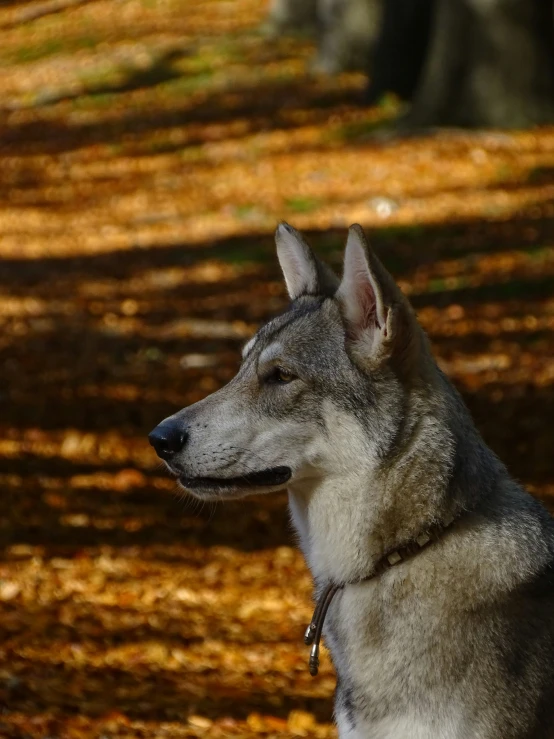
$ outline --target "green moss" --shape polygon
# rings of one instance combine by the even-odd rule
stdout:
[[[88,49],[95,48],[102,40],[95,36],[87,35],[70,38],[59,38],[53,37],[45,39],[32,45],[26,45],[6,52],[3,56],[5,61],[11,63],[28,63],[37,61],[52,56],[59,54],[71,54],[83,49]]]
[[[307,213],[316,210],[321,204],[321,200],[319,199],[307,196],[298,196],[287,199],[285,202],[286,208],[297,213]]]

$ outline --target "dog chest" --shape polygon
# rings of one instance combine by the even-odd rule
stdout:
[[[400,716],[393,716],[374,722],[370,722],[360,719],[357,725],[353,726],[346,717],[337,714],[337,723],[340,739],[389,739],[467,739],[467,733],[462,723],[454,716],[444,719],[439,723],[433,716],[426,717],[414,712],[413,714],[404,714]]]
[[[448,685],[452,676],[437,670],[438,651],[432,647],[438,635],[430,613],[414,600],[403,608],[390,611],[385,608],[378,584],[348,588],[339,594],[332,605],[325,631],[326,642],[331,652],[338,677],[336,704],[336,715],[341,739],[454,739],[466,737],[467,724],[463,716],[463,706],[455,707],[457,689],[454,684]],[[441,681],[437,680],[437,674],[442,674]]]

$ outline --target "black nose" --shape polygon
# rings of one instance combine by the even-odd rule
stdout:
[[[188,435],[183,426],[175,422],[164,421],[157,426],[148,436],[149,442],[154,448],[158,456],[162,459],[168,461],[173,455],[181,450],[187,441]]]

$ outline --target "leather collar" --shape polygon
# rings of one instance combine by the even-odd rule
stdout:
[[[459,517],[450,514],[440,523],[431,525],[414,539],[402,546],[387,552],[376,562],[370,574],[356,581],[346,582],[341,584],[331,583],[327,584],[318,600],[310,623],[304,635],[304,641],[306,645],[313,645],[310,653],[309,664],[310,675],[314,676],[318,675],[320,643],[323,626],[327,612],[335,594],[349,585],[358,584],[372,580],[391,568],[412,558],[436,541],[446,532]]]

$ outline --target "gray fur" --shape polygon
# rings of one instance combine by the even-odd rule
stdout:
[[[194,496],[220,499],[287,488],[292,518],[318,590],[328,583],[352,583],[367,575],[384,552],[400,547],[453,514],[460,516],[450,530],[420,554],[368,582],[347,586],[334,597],[324,631],[337,673],[336,717],[341,739],[549,739],[554,736],[554,525],[545,509],[512,480],[507,471],[479,435],[460,396],[434,362],[427,340],[408,302],[365,241],[360,227],[350,228],[342,284],[333,283],[295,231],[283,224],[277,234],[278,244],[285,236],[296,255],[281,262],[285,271],[296,264],[297,273],[284,275],[296,298],[286,312],[263,326],[247,346],[239,373],[224,389],[165,420],[188,429],[188,442],[168,465],[179,477],[214,479],[208,487],[189,486]],[[288,483],[246,488],[217,481],[283,466],[292,470]],[[288,383],[274,380],[277,366],[297,377]]]

